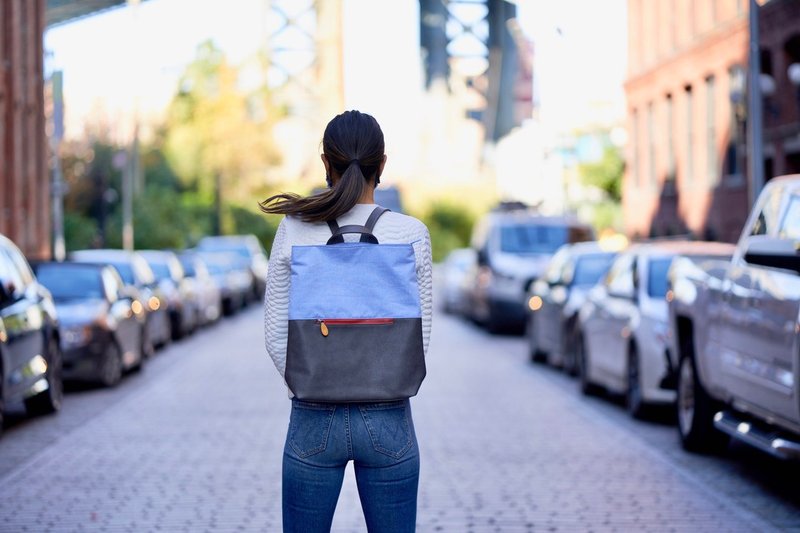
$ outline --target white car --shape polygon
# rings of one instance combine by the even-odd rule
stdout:
[[[594,240],[594,231],[590,226],[573,217],[546,216],[528,208],[502,207],[487,214],[476,224],[472,238],[472,248],[476,250],[477,258],[472,274],[471,316],[475,321],[483,324],[492,332],[508,329],[523,331],[527,318],[527,307],[526,294],[531,284],[542,275],[552,256],[559,247],[567,243]]]
[[[642,417],[650,404],[671,404],[677,396],[672,382],[668,346],[667,273],[675,256],[709,256],[710,242],[666,241],[637,245],[619,255],[612,265],[604,281],[593,288],[579,312],[576,356],[581,388],[584,393],[591,393],[600,386],[611,392],[625,395],[627,408],[631,416]]]
[[[459,248],[451,251],[443,262],[443,307],[445,312],[457,314],[467,314],[469,310],[469,273],[476,261],[476,252],[470,248]]]

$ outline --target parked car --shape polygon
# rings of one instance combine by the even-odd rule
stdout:
[[[605,276],[618,252],[605,245],[595,241],[580,243],[566,244],[561,247],[552,258],[544,275],[531,285],[527,298],[528,304],[527,308],[528,316],[526,331],[531,360],[538,362],[547,362],[552,365],[562,367],[571,374],[576,370],[574,349],[577,327],[578,312],[585,301],[589,290]]]
[[[61,345],[63,352],[63,379],[89,381],[96,381],[105,386],[114,386],[120,381],[124,371],[141,369],[149,346],[146,341],[146,317],[142,303],[125,291],[124,283],[114,267],[102,264],[67,262],[43,262],[33,264],[38,279],[52,294],[60,320]]]
[[[375,203],[379,205],[387,208],[396,213],[404,213],[403,204],[400,191],[394,186],[386,186],[382,185],[374,190],[374,195]]]
[[[204,252],[230,252],[243,263],[250,276],[250,291],[247,297],[247,301],[254,300],[260,301],[264,298],[268,265],[267,254],[260,242],[254,235],[227,235],[225,236],[212,236],[204,237],[198,242],[197,249]]]
[[[722,444],[732,437],[780,458],[800,458],[800,366],[798,359],[800,340],[800,257],[797,250],[800,239],[800,174],[771,179],[761,192],[729,261],[707,261],[692,265],[683,264],[673,271],[670,311],[677,382],[677,413],[679,434],[684,447],[690,450],[709,450]]]
[[[220,290],[222,305],[222,314],[226,316],[232,315],[246,306],[251,290],[251,278],[249,272],[242,270],[241,263],[237,257],[227,252],[219,252],[197,251],[197,255],[203,260],[214,282]]]
[[[191,289],[191,284],[186,282],[183,268],[176,254],[172,251],[160,250],[139,250],[138,252],[148,263],[165,298],[170,319],[172,339],[178,339],[192,332],[198,326],[198,303]]]
[[[459,248],[451,251],[445,259],[442,266],[443,290],[443,308],[445,312],[465,315],[469,313],[469,272],[474,266],[476,259],[476,252],[470,248]]]
[[[211,275],[206,264],[198,254],[183,250],[178,256],[184,271],[186,280],[194,297],[197,302],[199,325],[206,325],[214,322],[219,319],[222,314],[222,298],[221,291]]]
[[[527,303],[525,297],[531,283],[542,274],[552,256],[561,245],[568,243],[594,240],[593,228],[572,217],[545,216],[528,209],[501,209],[489,213],[478,222],[473,233],[472,246],[477,255],[476,265],[471,275],[473,281],[470,302],[473,320],[485,325],[492,332],[510,328],[522,330],[525,324]]]
[[[170,320],[166,303],[166,297],[158,285],[152,270],[146,260],[137,252],[115,249],[90,249],[70,252],[70,259],[74,261],[93,263],[110,264],[117,270],[125,285],[125,290],[127,294],[143,303],[147,317],[146,342],[156,346],[162,346],[170,342],[172,337]]]
[[[675,256],[724,257],[730,254],[731,246],[720,243],[689,241],[665,241],[633,246],[615,259],[604,281],[592,288],[579,312],[576,357],[581,388],[584,393],[590,393],[599,385],[612,392],[625,395],[627,409],[632,416],[641,417],[651,404],[669,404],[675,401],[675,391],[669,384],[670,369],[668,347],[667,273]]]
[[[2,428],[4,406],[10,402],[23,401],[29,414],[36,415],[51,413],[60,410],[63,396],[62,375],[62,356],[58,328],[57,312],[49,291],[39,283],[24,256],[14,243],[0,234],[0,433]]]

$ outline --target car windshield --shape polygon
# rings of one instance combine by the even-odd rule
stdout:
[[[123,281],[127,285],[136,285],[132,266],[128,263],[113,262],[115,263],[109,263],[117,269]]]
[[[39,282],[49,290],[55,300],[90,299],[98,299],[104,297],[101,277],[98,268],[89,266],[71,265],[49,265],[45,264],[38,266],[36,274]]]
[[[171,279],[171,273],[167,264],[163,263],[152,262],[148,262],[155,276],[156,280],[160,281],[166,279]]]
[[[603,276],[607,273],[614,258],[614,254],[598,254],[582,256],[577,259],[573,281],[573,285],[586,286],[594,285],[600,281]]]
[[[668,288],[668,283],[667,274],[673,258],[669,258],[665,258],[651,259],[649,263],[648,286],[648,296],[655,298],[665,298]]]
[[[500,247],[502,252],[521,255],[536,254],[550,254],[555,252],[559,247],[567,242],[568,230],[566,226],[528,224],[503,225],[500,229]]]
[[[218,251],[231,252],[235,253],[244,258],[250,258],[252,254],[246,244],[237,242],[220,239],[209,239],[201,242],[199,246],[201,249],[216,252]]]
[[[196,273],[194,265],[191,259],[185,258],[181,258],[180,261],[184,271],[186,277],[195,277]]]

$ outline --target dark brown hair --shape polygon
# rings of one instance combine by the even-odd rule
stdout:
[[[336,116],[330,121],[325,129],[322,142],[323,152],[327,158],[332,171],[341,177],[333,186],[329,177],[330,188],[320,193],[305,197],[292,193],[283,193],[274,195],[259,203],[261,210],[266,213],[295,216],[306,222],[320,222],[335,219],[351,210],[361,197],[367,186],[378,184],[377,172],[384,158],[384,139],[382,131],[376,120],[370,115],[353,110]]]

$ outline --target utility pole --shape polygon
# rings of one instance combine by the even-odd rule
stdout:
[[[759,6],[757,0],[750,0],[749,7],[749,47],[748,70],[748,104],[747,121],[748,169],[750,178],[749,201],[751,208],[757,199],[760,192],[764,185],[763,147],[763,107],[760,78],[759,23]]]
[[[50,140],[51,155],[52,179],[51,193],[52,197],[53,249],[53,256],[56,261],[63,261],[66,255],[65,248],[64,223],[64,196],[68,190],[64,181],[60,161],[60,146],[64,131],[63,118],[63,71],[57,70],[52,73],[50,80],[50,95],[52,103],[52,134]]]
[[[134,183],[141,187],[140,179],[139,142],[139,99],[138,82],[141,71],[138,58],[133,57],[131,63],[134,67],[132,77],[136,81],[133,116],[133,130],[125,168],[122,175],[122,215],[123,219],[122,238],[123,249],[131,251],[134,247],[133,203],[134,189]],[[139,38],[138,15],[138,7],[141,0],[126,0],[131,12],[132,21],[131,28],[134,41]],[[137,49],[133,46],[134,55]]]

